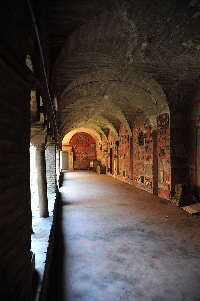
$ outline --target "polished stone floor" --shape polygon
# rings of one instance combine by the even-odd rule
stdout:
[[[49,294],[49,301],[95,301],[99,300],[124,301],[195,301],[200,300],[200,217],[191,215],[182,209],[169,201],[150,194],[142,190],[106,175],[102,175],[89,171],[73,171],[65,173],[63,185],[60,189],[61,199],[58,208],[55,249],[52,270]]]

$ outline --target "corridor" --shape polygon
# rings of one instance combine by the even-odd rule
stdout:
[[[95,301],[99,300],[124,301],[179,301],[183,300],[194,301],[200,300],[200,259],[199,255],[200,249],[200,217],[189,215],[186,211],[167,200],[158,197],[107,175],[100,175],[91,171],[71,171],[64,174],[63,186],[60,188],[61,200],[58,206],[57,231],[49,295],[49,301]]]

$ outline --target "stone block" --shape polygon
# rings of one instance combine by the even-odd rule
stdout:
[[[195,197],[192,193],[192,191],[190,187],[185,183],[181,184],[177,184],[175,187],[175,195],[171,198],[172,202],[176,204],[178,206],[182,206],[180,207],[191,205],[195,203],[197,203],[197,199]]]
[[[106,174],[106,166],[97,166],[96,170],[98,174]]]
[[[184,206],[183,209],[189,213],[193,215],[200,215],[200,203],[196,203],[198,204],[189,205],[191,206]]]

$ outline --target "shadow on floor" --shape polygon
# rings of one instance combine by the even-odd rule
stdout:
[[[64,301],[63,297],[64,273],[63,274],[64,259],[64,257],[66,261],[65,249],[63,239],[62,218],[62,206],[64,205],[61,199],[61,196],[59,196],[58,203],[56,220],[55,239],[54,250],[50,277],[49,288],[48,301]]]
[[[32,282],[32,299],[30,300],[37,300],[38,292],[39,291],[41,290],[38,288],[39,284],[41,281],[40,282],[40,277],[38,271],[36,270],[34,270]]]

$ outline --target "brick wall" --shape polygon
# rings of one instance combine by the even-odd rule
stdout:
[[[0,191],[1,195],[0,202],[0,293],[0,299],[5,301],[8,300],[29,300],[31,292],[31,280],[32,282],[30,247],[31,240],[30,235],[31,216],[30,203],[30,174],[29,157],[30,135],[30,92],[27,85],[17,77],[6,67],[0,62],[0,83],[1,87],[0,104],[1,109],[0,128]]]
[[[188,120],[188,116],[182,114],[178,112],[173,112],[172,110],[170,117],[171,121],[170,128],[171,153],[171,190],[174,191],[175,189],[175,185],[185,183],[189,183],[189,166],[188,157],[189,143]]]
[[[110,131],[108,135],[108,140],[102,138],[102,157],[107,166],[107,172],[116,176],[117,175],[122,176],[124,180],[131,181],[141,188],[165,198],[169,199],[171,190],[171,149],[169,116],[168,113],[157,116],[157,126],[153,128],[147,116],[139,109],[136,111],[132,132],[132,136],[131,138],[126,127],[121,122],[119,132],[119,141],[116,141],[116,137]],[[176,162],[180,162],[180,158],[177,153],[173,158],[178,158]],[[103,150],[109,150],[106,152]]]
[[[47,192],[48,194],[55,193],[56,189],[56,153],[55,144],[51,144],[46,148],[45,152],[46,166],[46,170],[47,188]]]
[[[119,134],[119,140],[118,155],[119,165],[118,163],[119,169],[118,174],[127,178],[130,178],[130,144],[128,131],[126,127],[121,123],[120,125]]]
[[[107,169],[108,173],[113,174],[113,176],[116,172],[116,168],[117,168],[115,163],[116,147],[115,149],[116,143],[116,141],[114,136],[112,132],[110,131],[109,130],[108,137],[108,142],[107,140],[108,145],[107,150],[108,150],[107,157]]]
[[[101,158],[100,156],[101,161],[101,165],[103,165],[107,167],[108,167],[108,145],[107,141],[106,136],[102,136],[101,153]]]
[[[101,162],[102,154],[102,145],[101,140],[97,139],[95,139],[96,147],[96,158],[98,162]]]
[[[198,175],[199,173],[199,169],[198,164],[200,157],[199,155],[200,151],[200,138],[199,140],[200,134],[200,81],[195,84],[194,92],[191,98],[190,109],[190,119],[189,140],[189,175],[190,179],[189,180],[190,184],[194,187],[194,191],[197,196],[200,197],[200,180]]]
[[[139,110],[137,110],[136,116],[133,128],[133,180],[142,187],[152,192],[153,182],[153,149],[152,128],[149,120],[143,112]]]
[[[171,186],[171,168],[170,147],[170,131],[169,120],[169,116],[167,113],[161,115],[157,117],[157,138],[158,160],[158,195],[165,198],[169,198],[170,194]]]

